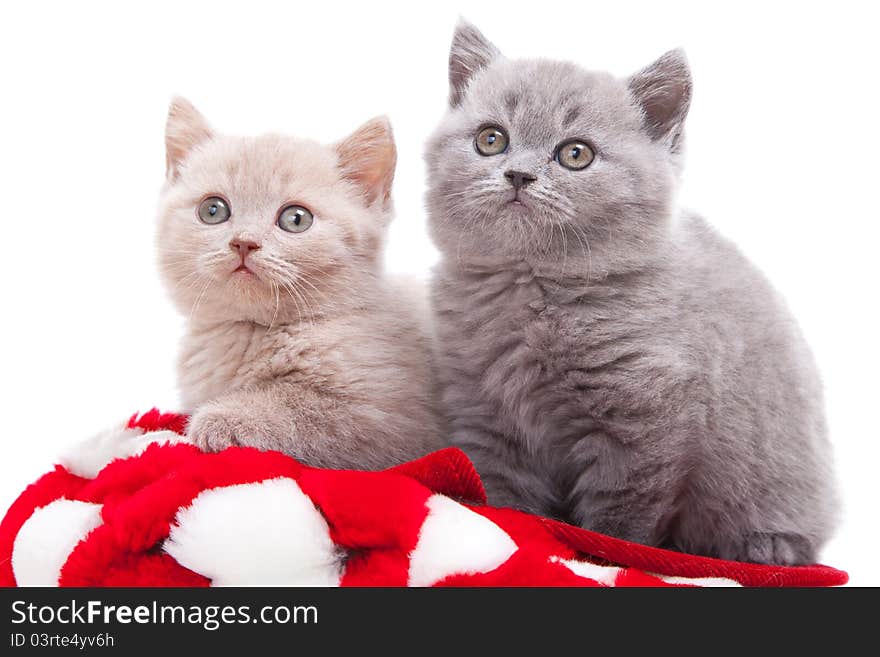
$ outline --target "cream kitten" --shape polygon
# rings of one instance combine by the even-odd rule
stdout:
[[[442,430],[434,406],[428,338],[421,318],[381,274],[380,252],[391,213],[390,193],[397,155],[388,120],[374,119],[332,147],[284,136],[234,137],[217,134],[189,102],[177,98],[171,104],[166,129],[167,181],[160,198],[158,241],[161,273],[177,308],[189,318],[179,363],[179,381],[184,407],[193,413],[187,433],[202,449],[216,451],[235,444],[282,451],[312,466],[365,469],[380,468],[417,457],[442,446]]]

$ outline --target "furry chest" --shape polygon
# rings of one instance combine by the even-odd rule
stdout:
[[[456,371],[467,373],[480,396],[491,404],[497,416],[519,421],[519,432],[533,426],[535,414],[555,413],[556,400],[562,397],[572,398],[568,378],[572,358],[582,347],[582,319],[568,309],[548,303],[544,291],[535,281],[527,280],[511,281],[506,285],[483,285],[466,296],[449,296],[450,304],[442,315],[446,319],[439,326],[446,353]]]
[[[285,375],[299,367],[304,367],[308,359],[300,346],[301,340],[287,329],[279,328],[268,334],[265,327],[242,323],[237,323],[193,331],[185,338],[179,361],[178,374],[183,402],[189,409],[209,399],[218,397],[236,388]]]
[[[450,295],[440,330],[445,352],[454,372],[465,375],[473,395],[481,401],[480,418],[492,417],[494,430],[532,444],[566,443],[597,431],[616,434],[624,442],[643,430],[642,420],[652,400],[645,396],[645,380],[660,382],[667,378],[671,354],[650,348],[651,334],[658,335],[656,326],[645,336],[634,308],[613,307],[607,298],[584,299],[580,295],[575,300],[532,279],[501,286],[484,285],[470,291],[469,296]]]

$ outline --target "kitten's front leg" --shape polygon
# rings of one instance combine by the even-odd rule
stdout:
[[[575,474],[569,497],[569,505],[572,522],[589,530],[642,544],[657,546],[666,540],[669,527],[677,512],[677,497],[681,488],[681,469],[676,459],[672,458],[668,461],[657,459],[655,450],[624,449],[612,438],[601,433],[593,433],[567,455]]]
[[[552,477],[540,472],[534,460],[523,453],[522,447],[514,441],[489,429],[472,428],[453,430],[453,444],[467,454],[479,474],[486,492],[488,503],[493,506],[514,508],[546,517],[559,517],[558,496],[552,485]]]
[[[612,503],[586,495],[571,504],[571,521],[575,524],[591,531],[645,545],[658,546],[665,540],[665,519],[668,514],[672,500],[654,501],[643,496],[622,494]]]
[[[240,389],[204,404],[193,414],[187,432],[192,441],[206,451],[217,451],[236,445],[283,452],[310,466],[332,468],[377,469],[391,466],[414,457],[409,432],[403,435],[398,426],[388,420],[385,410],[366,404],[354,397],[331,393],[284,379],[258,386]]]
[[[283,426],[279,426],[278,417],[285,413],[285,409],[276,409],[270,414],[261,414],[257,409],[265,407],[261,400],[267,395],[264,391],[242,390],[224,396],[206,403],[199,407],[192,415],[187,428],[187,434],[190,440],[204,451],[215,452],[234,446],[249,446],[264,450],[273,450],[284,451],[285,442]]]

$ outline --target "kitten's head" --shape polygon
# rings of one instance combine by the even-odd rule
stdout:
[[[334,311],[358,301],[359,288],[378,271],[381,246],[390,216],[390,192],[397,154],[390,127],[386,119],[374,119],[332,147],[284,136],[235,137],[217,134],[193,106],[182,98],[173,100],[166,125],[167,180],[160,199],[158,242],[161,273],[179,310],[200,321],[246,320],[266,324],[294,321]]]
[[[524,259],[547,263],[568,261],[568,270],[591,267],[594,274],[625,270],[644,260],[660,244],[670,219],[676,186],[683,125],[691,98],[691,77],[682,51],[672,51],[628,79],[617,79],[608,74],[592,72],[569,63],[541,60],[513,61],[505,58],[475,27],[462,22],[454,36],[449,62],[450,110],[428,143],[430,227],[435,242],[449,259],[462,261],[486,258]]]

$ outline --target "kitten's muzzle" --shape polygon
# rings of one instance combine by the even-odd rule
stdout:
[[[260,249],[261,245],[255,241],[243,238],[235,238],[229,242],[230,249],[240,257],[240,263],[232,274],[239,273],[255,274],[254,270],[249,267],[247,263],[248,255],[252,252]]]
[[[228,243],[231,249],[239,254],[243,262],[250,252],[260,249],[261,245],[255,241],[241,238],[234,238]]]
[[[509,170],[504,173],[504,176],[517,191],[537,179],[534,175],[525,172],[513,170]]]

